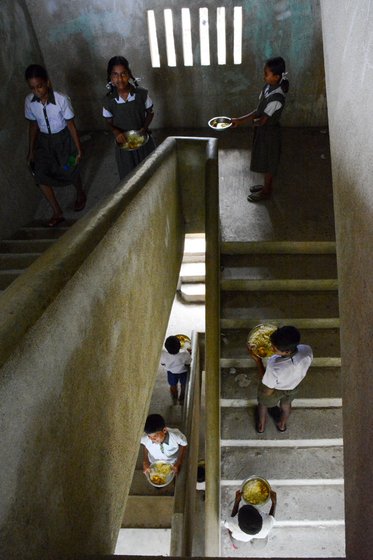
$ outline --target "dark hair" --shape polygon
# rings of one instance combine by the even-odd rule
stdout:
[[[25,71],[25,80],[27,81],[33,78],[41,78],[45,80],[46,82],[49,79],[48,74],[45,68],[40,65],[34,64],[32,64],[27,67]]]
[[[180,351],[181,345],[180,340],[175,336],[170,336],[166,339],[165,343],[165,347],[167,351],[171,354],[176,354]]]
[[[238,514],[238,523],[239,527],[244,533],[252,535],[259,533],[262,528],[263,523],[263,519],[260,513],[254,506],[248,505],[244,505],[239,509]]]
[[[166,424],[164,419],[161,415],[157,414],[152,414],[147,417],[144,428],[144,430],[146,434],[150,434],[161,431],[165,428]]]
[[[301,336],[299,331],[296,327],[292,326],[284,326],[279,328],[271,334],[270,339],[272,344],[279,350],[285,352],[295,352],[300,341]]]
[[[128,73],[130,78],[134,83],[136,87],[138,86],[138,82],[137,81],[133,75],[131,69],[130,69],[128,60],[125,57],[121,56],[113,56],[109,61],[107,67],[107,77],[108,85],[110,85],[112,90],[111,82],[110,80],[113,67],[119,65],[124,66]]]
[[[287,78],[282,76],[286,71],[286,67],[285,60],[281,57],[275,57],[269,59],[265,62],[265,66],[269,68],[274,75],[278,75],[280,78],[280,84],[283,91],[287,93],[289,89],[289,82]]]

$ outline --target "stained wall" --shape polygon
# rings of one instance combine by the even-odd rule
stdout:
[[[371,374],[373,292],[372,288],[373,266],[373,208],[372,167],[373,137],[371,132],[373,124],[372,110],[373,104],[373,30],[371,24],[373,15],[371,2],[367,0],[352,3],[347,0],[322,0],[321,5],[329,118],[331,152],[335,214],[340,304],[344,431],[347,559],[352,560],[370,557],[373,544],[373,535],[370,524],[373,514],[373,495],[371,485],[366,482],[373,479],[373,437],[371,413],[373,400],[373,390]]]

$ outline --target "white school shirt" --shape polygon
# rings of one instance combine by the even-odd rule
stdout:
[[[184,434],[179,430],[175,428],[167,428],[168,437],[165,438],[168,440],[161,443],[152,442],[145,432],[141,439],[141,444],[145,446],[148,451],[150,463],[160,460],[173,464],[176,462],[179,450],[179,446],[187,446],[187,440]]]
[[[313,360],[313,354],[311,346],[299,344],[298,347],[298,351],[291,357],[283,357],[276,354],[268,359],[266,370],[262,380],[263,384],[269,388],[283,390],[291,390],[298,386],[299,384],[305,376]]]
[[[266,538],[274,524],[275,520],[273,516],[265,513],[260,512],[263,522],[261,530],[257,533],[253,535],[248,534],[241,530],[238,524],[238,518],[236,517],[224,522],[224,527],[231,531],[233,538],[239,541],[248,542],[254,539],[262,539]]]
[[[120,96],[117,97],[119,98],[115,98],[116,103],[119,104],[127,103],[135,100],[136,94],[137,93],[129,93],[129,94],[126,100],[125,100]],[[153,103],[151,99],[148,94],[146,99],[145,106],[146,109],[150,109],[153,105]],[[112,113],[105,108],[103,108],[103,117],[107,118],[111,118],[113,116]]]
[[[66,126],[66,121],[70,120],[74,118],[74,113],[70,99],[67,95],[51,90],[49,93],[49,97],[45,107],[50,128],[52,134],[57,133],[64,129]],[[41,132],[47,134],[49,133],[43,110],[44,105],[32,92],[25,98],[25,116],[27,120],[36,121]]]
[[[161,354],[161,358],[160,362],[167,370],[174,374],[179,374],[187,371],[187,367],[191,362],[191,356],[189,352],[185,350],[181,350],[176,354],[170,354],[167,350],[163,349]]]

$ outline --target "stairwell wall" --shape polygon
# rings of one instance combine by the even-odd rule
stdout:
[[[1,43],[0,56],[0,70],[2,82],[0,92],[1,111],[0,118],[0,239],[6,237],[32,219],[40,198],[40,194],[27,168],[26,160],[28,141],[27,123],[24,117],[24,99],[28,91],[27,85],[24,79],[24,72],[27,66],[32,63],[38,63],[43,64],[43,58],[26,5],[25,0],[2,0],[1,5],[0,30]]]
[[[322,0],[321,5],[328,104],[335,215],[340,303],[342,375],[343,381],[344,448],[345,468],[346,541],[347,559],[352,560],[370,557],[373,546],[373,535],[370,521],[373,516],[373,489],[369,482],[373,477],[373,442],[371,413],[373,398],[373,386],[371,377],[373,292],[372,288],[373,266],[373,192],[372,188],[373,118],[373,45],[372,8],[370,0],[361,0],[355,3],[344,0]]]
[[[140,439],[158,369],[160,353],[176,288],[182,256],[184,229],[180,191],[178,187],[176,154],[174,150],[124,211],[54,300],[21,340],[1,369],[0,380],[1,455],[0,488],[0,557],[8,558],[40,559],[71,554],[109,554],[113,551],[120,526],[138,452]]]

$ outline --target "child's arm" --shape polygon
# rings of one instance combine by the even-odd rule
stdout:
[[[144,474],[145,474],[150,471],[150,464],[148,452],[147,448],[144,445],[143,448],[143,470]]]
[[[127,138],[123,130],[120,129],[113,125],[113,118],[108,118],[106,117],[105,119],[110,127],[115,138],[117,143],[119,144],[123,144],[127,142]]]
[[[39,129],[37,123],[37,121],[29,121],[29,148],[27,158],[27,162],[29,163],[34,161],[34,154],[36,142],[39,133]]]
[[[274,517],[275,515],[276,506],[277,502],[277,494],[272,489],[270,492],[270,495],[272,503],[271,508],[269,514],[270,515]]]
[[[253,121],[256,117],[256,112],[255,110],[247,114],[237,118],[231,118],[233,128],[236,127],[243,126]]]
[[[148,131],[148,127],[149,127],[154,117],[154,113],[153,110],[147,110],[146,112],[146,116],[143,127],[142,126],[141,133],[144,134]]]
[[[77,156],[77,162],[81,160],[83,155],[83,153],[77,129],[75,125],[74,119],[71,119],[66,121],[66,123],[75,145],[78,153]]]
[[[235,517],[236,516],[238,512],[239,506],[242,496],[242,492],[241,490],[237,490],[236,492],[234,505],[231,513],[231,517]]]
[[[258,371],[261,379],[263,377],[265,373],[265,369],[261,358],[257,356],[249,346],[247,346],[247,349],[251,357],[255,362],[257,366]]]
[[[173,466],[173,471],[174,469],[175,474],[178,474],[180,471],[185,455],[187,447],[187,445],[181,446],[180,444],[179,446],[179,450],[178,457],[176,462]]]

